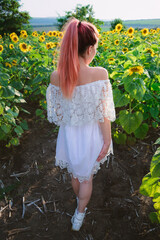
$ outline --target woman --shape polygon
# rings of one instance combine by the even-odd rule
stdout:
[[[77,207],[71,220],[72,226],[72,230],[79,231],[82,225],[86,212],[88,203],[91,197],[92,191],[92,184],[93,176],[100,168],[100,164],[107,160],[107,156],[111,153],[113,154],[113,147],[111,135],[111,125],[110,121],[116,120],[111,84],[108,78],[108,73],[106,69],[101,67],[90,67],[89,65],[96,54],[96,50],[98,46],[98,39],[99,35],[95,26],[89,22],[76,20],[76,18],[71,18],[64,27],[64,34],[61,45],[57,71],[54,71],[51,75],[50,83],[47,89],[46,95],[47,103],[47,113],[49,122],[54,123],[60,126],[57,139],[55,165],[65,169],[66,167],[72,178],[72,186],[77,198]]]

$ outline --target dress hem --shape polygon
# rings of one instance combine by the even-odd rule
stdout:
[[[64,162],[63,160],[59,159],[56,158],[56,155],[55,157],[56,163],[55,161],[55,166],[59,166],[62,169],[67,168],[69,174],[72,175],[73,175],[74,178],[78,178],[79,182],[81,182],[89,180],[92,174],[96,174],[100,168],[100,165],[104,163],[104,162],[109,160],[108,157],[110,154],[114,155],[113,151],[112,150],[111,148],[110,150],[103,159],[100,159],[102,160],[98,162],[97,160],[96,160],[91,172],[89,176],[80,176],[75,173],[74,172],[73,170],[68,163],[69,162]]]

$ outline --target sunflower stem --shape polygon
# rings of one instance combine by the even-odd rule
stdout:
[[[132,112],[131,105],[131,101],[132,101],[130,97],[129,108],[129,112],[131,113]]]

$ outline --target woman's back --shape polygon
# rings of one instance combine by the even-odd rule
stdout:
[[[84,85],[95,81],[108,79],[108,75],[107,70],[101,67],[98,67],[80,66],[79,74],[78,75],[77,86],[82,85]],[[59,78],[58,73],[59,72],[55,71],[51,74],[50,83],[56,86],[59,86]]]

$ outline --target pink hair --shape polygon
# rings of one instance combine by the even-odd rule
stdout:
[[[57,68],[59,76],[60,82],[60,86],[62,90],[63,94],[66,98],[71,98],[74,89],[77,83],[78,75],[80,67],[79,60],[79,55],[83,57],[83,55],[88,47],[95,44],[99,35],[97,30],[95,26],[89,22],[83,21],[82,21],[80,25],[80,21],[75,18],[70,18],[68,22],[64,25],[65,32],[61,43],[60,50],[60,54],[58,62],[58,66]]]

